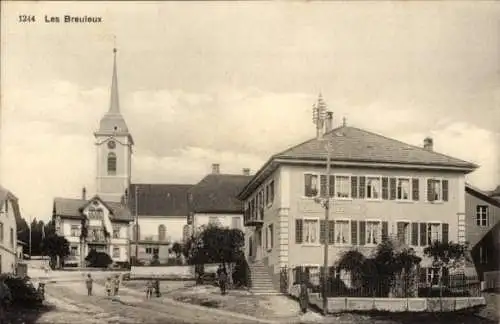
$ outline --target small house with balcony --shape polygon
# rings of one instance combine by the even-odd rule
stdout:
[[[272,278],[275,289],[293,284],[292,269],[299,267],[308,267],[310,271],[318,271],[323,264],[325,238],[328,231],[329,257],[329,266],[333,266],[343,252],[353,248],[369,256],[380,241],[389,236],[412,248],[421,256],[425,247],[435,240],[465,242],[465,175],[478,168],[474,164],[433,151],[433,139],[425,138],[423,147],[411,145],[362,129],[345,125],[332,130],[331,121],[314,138],[271,156],[239,194],[244,203],[244,224],[246,228],[246,254],[251,267],[265,268]],[[329,222],[325,223],[325,210],[317,200],[330,196]],[[331,159],[330,187],[328,191],[326,169],[327,153]],[[422,266],[430,271],[430,260],[424,258]]]
[[[133,214],[134,220],[131,226],[131,257],[135,257],[142,262],[146,263],[150,263],[157,254],[159,263],[166,263],[171,255],[170,250],[175,242],[182,243],[185,229],[189,212],[188,205],[188,191],[194,185],[186,184],[132,184],[130,187],[129,207]]]
[[[124,263],[129,261],[129,225],[132,220],[131,214],[127,206],[116,202],[103,201],[99,196],[95,196],[90,199],[86,199],[85,194],[85,189],[82,190],[82,199],[60,198],[55,198],[53,205],[53,219],[55,222],[56,233],[66,238],[70,245],[70,254],[64,261],[65,266],[72,266],[85,267],[85,258],[91,250],[107,253],[116,264]],[[82,229],[86,229],[87,236],[82,235]]]

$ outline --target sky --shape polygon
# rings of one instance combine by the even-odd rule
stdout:
[[[80,197],[83,185],[89,194],[95,192],[95,141],[93,134],[109,105],[114,39],[118,50],[117,60],[121,111],[135,140],[131,181],[142,183],[196,183],[210,171],[212,163],[220,163],[221,173],[241,173],[247,167],[256,172],[271,155],[315,136],[311,108],[320,91],[334,116],[334,125],[340,125],[344,116],[347,124],[420,146],[427,135],[433,137],[436,151],[479,164],[481,168],[466,177],[468,182],[486,191],[500,185],[500,60],[500,5],[494,2],[311,2],[73,2],[10,2],[2,2],[0,183],[18,196],[24,218],[50,219],[53,197]],[[44,23],[44,16],[100,16],[102,23]],[[35,15],[35,23],[19,22],[20,14]]]

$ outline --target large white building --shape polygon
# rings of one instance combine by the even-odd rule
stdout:
[[[18,200],[16,196],[8,190],[0,186],[0,273],[12,273],[16,271],[17,261],[17,234],[16,219],[20,219],[20,214]]]

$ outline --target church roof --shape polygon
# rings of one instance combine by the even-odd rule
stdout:
[[[59,216],[63,218],[71,218],[80,219],[81,217],[80,209],[87,205],[90,200],[68,198],[64,198],[56,197],[54,200],[53,212],[54,216]],[[133,219],[132,215],[127,207],[119,203],[115,202],[111,202],[103,201],[103,202],[110,210],[110,221],[132,221]]]
[[[244,199],[267,175],[269,168],[275,168],[278,163],[304,163],[319,162],[325,164],[327,156],[326,144],[332,149],[330,155],[332,163],[353,165],[367,164],[398,168],[399,167],[430,167],[438,169],[449,169],[469,173],[476,169],[477,165],[469,162],[393,139],[365,130],[344,125],[324,134],[323,139],[314,138],[272,156],[269,160],[257,173],[254,178],[243,190],[240,194],[240,198]]]
[[[137,210],[139,216],[164,217],[172,216],[171,217],[187,216],[189,212],[188,203],[188,190],[194,185],[186,184],[131,184],[129,192],[129,206],[134,216],[135,215],[136,207],[136,189],[138,187],[137,196],[138,203]]]
[[[252,176],[223,174],[209,174],[203,178],[200,182],[193,187],[190,191],[191,197],[192,211],[198,213],[243,213],[243,207],[242,203],[237,197],[238,193],[245,187],[252,178]]]
[[[118,86],[117,67],[116,60],[116,49],[114,49],[113,69],[112,76],[111,88],[110,93],[110,103],[108,112],[106,113],[100,121],[99,128],[96,133],[96,135],[124,135],[129,136],[132,140],[132,138],[129,132],[128,127],[120,111],[119,97]]]

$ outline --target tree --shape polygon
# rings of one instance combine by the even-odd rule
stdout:
[[[96,250],[92,249],[84,260],[88,262],[89,266],[89,267],[106,268],[112,263],[112,259],[111,258],[107,253],[103,252],[97,252]]]
[[[70,254],[69,247],[69,242],[62,236],[57,235],[54,233],[44,237],[43,241],[41,251],[45,254],[51,257],[51,263],[53,268],[57,266],[58,267],[62,265],[62,260]],[[55,262],[56,259],[59,259],[59,262]]]
[[[180,259],[182,255],[183,251],[183,247],[181,243],[175,242],[172,246],[172,252],[175,253],[176,257],[176,258]]]
[[[438,269],[438,280],[437,280],[440,292],[440,296],[442,297],[443,276],[445,271],[447,273],[464,265],[468,259],[467,248],[467,244],[462,244],[450,242],[441,242],[437,240],[424,249],[424,255],[431,258],[433,268]],[[434,277],[434,273],[431,275]]]

